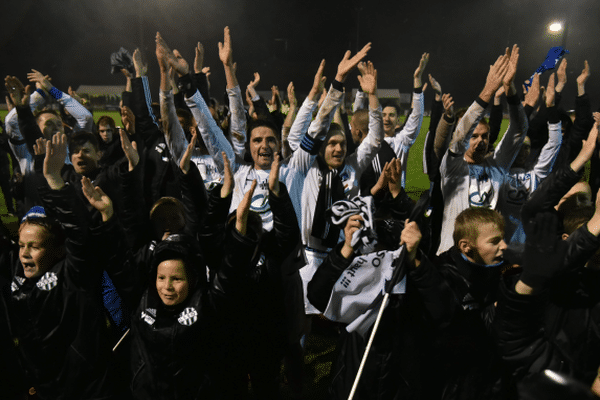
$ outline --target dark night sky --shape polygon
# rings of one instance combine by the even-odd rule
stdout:
[[[431,73],[439,80],[445,92],[451,92],[459,105],[468,105],[482,88],[489,64],[510,44],[517,42],[522,49],[517,80],[525,80],[541,63],[550,47],[562,44],[562,37],[551,38],[545,32],[549,21],[566,16],[569,20],[567,47],[571,53],[568,57],[568,82],[563,99],[565,108],[572,107],[576,89],[575,81],[586,59],[590,62],[592,74],[587,86],[595,109],[600,105],[600,54],[597,43],[600,36],[600,2],[596,0],[459,0],[455,1],[311,0],[92,0],[22,0],[4,4],[0,36],[0,75],[15,75],[24,80],[26,72],[34,68],[52,76],[54,84],[61,89],[82,84],[125,84],[122,75],[110,75],[110,54],[122,46],[130,50],[141,47],[150,65],[150,75],[153,91],[158,91],[158,71],[154,55],[154,35],[158,29],[172,48],[178,48],[191,64],[195,42],[202,41],[206,50],[205,64],[211,67],[212,95],[220,97],[220,89],[225,87],[224,76],[217,52],[217,42],[222,40],[223,26],[231,27],[235,59],[238,63],[238,76],[243,88],[251,80],[253,71],[261,72],[260,90],[268,90],[273,83],[283,90],[291,79],[299,92],[307,92],[321,57],[327,60],[326,75],[331,79],[346,48],[356,52],[357,38],[360,46],[371,40],[373,46],[368,57],[379,71],[379,88],[397,88],[404,92],[410,91],[412,74],[423,51],[432,53],[426,72]],[[347,82],[347,87],[356,87],[358,83],[354,75]]]

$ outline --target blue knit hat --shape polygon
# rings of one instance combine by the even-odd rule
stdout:
[[[42,206],[34,206],[27,212],[21,220],[21,224],[29,220],[38,219],[47,217],[45,210]]]

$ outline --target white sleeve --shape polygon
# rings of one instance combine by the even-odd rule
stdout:
[[[71,96],[54,87],[52,87],[49,92],[51,96],[55,98],[59,103],[63,105],[66,111],[76,119],[78,127],[83,130],[92,131],[94,123],[92,114],[87,109]]]
[[[240,88],[239,85],[230,89],[226,89],[228,95],[231,112],[231,137],[235,154],[242,158],[245,149],[246,135],[246,117]]]
[[[467,110],[459,122],[454,133],[450,144],[448,150],[449,151],[456,155],[462,155],[465,153],[469,146],[470,137],[481,119],[485,110],[476,100]]]
[[[312,120],[312,114],[318,105],[318,101],[312,101],[307,97],[302,104],[291,127],[287,140],[291,150],[294,152],[299,148],[302,137],[308,130],[308,128]]]
[[[561,146],[562,142],[561,121],[557,123],[548,123],[549,139],[542,149],[540,154],[534,167],[534,176],[540,181],[546,178],[552,170],[555,161]]]
[[[307,135],[314,139],[322,139],[326,134],[333,119],[335,112],[340,105],[342,100],[343,92],[338,90],[331,86],[323,103],[315,119],[310,124]]]
[[[185,98],[186,103],[198,124],[199,131],[209,153],[212,157],[221,173],[224,171],[224,166],[221,152],[225,152],[231,164],[232,171],[234,169],[235,157],[234,150],[232,146],[216,123],[199,91],[196,91],[191,98]]]
[[[368,106],[368,94],[367,94],[360,90],[357,90],[357,92],[355,96],[355,100],[352,108],[353,112],[355,112],[361,109],[366,109]]]
[[[528,129],[528,120],[523,107],[520,101],[516,104],[509,104],[509,110],[510,120],[508,128],[494,152],[494,159],[499,167],[507,171],[509,170],[521,147],[527,131]]]
[[[369,108],[369,126],[367,135],[356,150],[357,164],[359,170],[364,171],[371,162],[378,152],[384,137],[382,110],[381,105],[376,109]]]
[[[174,103],[174,99],[172,90],[166,91],[160,90],[159,97],[161,113],[161,117],[163,125],[163,132],[165,139],[173,160],[178,166],[188,144],[188,142],[182,127],[179,122]]]
[[[392,143],[390,143],[396,154],[399,155],[402,149],[408,151],[415,141],[420,131],[423,119],[424,111],[424,96],[422,92],[420,93],[414,93],[412,103],[412,111],[405,124],[403,129],[392,138]]]
[[[288,164],[293,169],[302,174],[306,174],[316,156],[311,154],[314,146],[320,146],[323,138],[326,134],[328,130],[336,110],[341,103],[343,94],[344,93],[332,87],[329,90],[325,99],[315,119],[311,122],[307,132],[303,138],[299,149],[294,152]]]

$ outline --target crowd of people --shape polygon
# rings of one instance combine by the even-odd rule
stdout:
[[[422,159],[431,186],[416,203],[403,188],[411,178],[407,155],[422,129],[425,105],[423,76],[430,56],[424,52],[413,74],[412,106],[404,124],[400,124],[401,107],[393,102],[379,104],[376,68],[368,58],[370,42],[354,55],[346,51],[327,90],[322,60],[307,98],[299,105],[291,82],[283,102],[276,87],[269,102],[257,95],[258,72],[243,94],[237,79],[229,27],[217,47],[226,77],[226,104],[211,98],[210,71],[203,63],[204,48],[199,42],[191,65],[157,33],[156,56],[160,69],[159,104],[152,103],[146,65],[139,50],[114,54],[111,61],[127,82],[122,98],[120,129],[112,118],[104,115],[96,122],[77,93],[56,88],[49,77],[36,69],[27,74],[27,87],[15,75],[4,78],[11,109],[4,122],[3,151],[15,159],[13,177],[1,153],[2,191],[8,208],[20,221],[16,238],[3,225],[0,247],[0,386],[3,398],[76,399],[279,399],[282,364],[291,398],[304,398],[303,350],[315,318],[327,318],[340,329],[327,399],[588,399],[600,394],[600,290],[600,221],[598,129],[600,113],[593,113],[585,86],[591,72],[587,61],[577,80],[576,110],[569,114],[560,108],[561,93],[567,82],[567,59],[561,59],[543,87],[537,73],[520,94],[515,81],[521,49],[515,45],[493,60],[481,91],[467,109],[455,110],[453,97],[429,74],[434,95]],[[346,112],[344,85],[356,69],[360,86],[350,112]],[[505,102],[508,109],[509,129],[500,132]],[[375,323],[382,302],[385,308]]]

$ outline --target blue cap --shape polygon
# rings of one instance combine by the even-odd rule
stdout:
[[[47,217],[45,210],[42,206],[34,206],[27,212],[21,220],[21,224],[29,220],[38,219]]]

